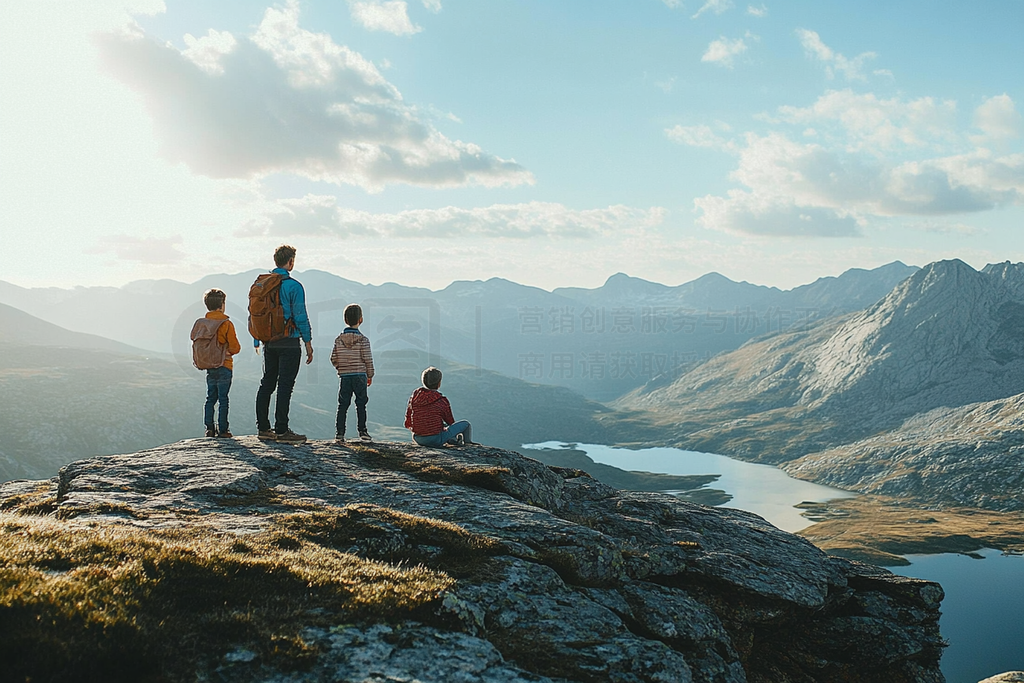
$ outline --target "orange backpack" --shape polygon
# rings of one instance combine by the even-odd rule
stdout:
[[[255,339],[266,343],[289,337],[295,328],[291,320],[285,320],[283,307],[280,298],[280,289],[282,281],[288,277],[277,273],[260,274],[249,290],[249,309],[248,327],[250,335]]]
[[[192,341],[193,363],[196,368],[202,370],[218,368],[223,366],[228,355],[227,345],[218,343],[217,334],[220,327],[227,319],[218,320],[201,318],[195,322],[190,335]]]

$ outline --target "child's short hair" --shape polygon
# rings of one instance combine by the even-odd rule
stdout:
[[[431,366],[423,371],[421,378],[422,383],[424,387],[430,390],[436,390],[440,385],[442,378],[442,373],[438,368]]]
[[[211,288],[204,293],[203,298],[204,303],[209,311],[214,311],[219,309],[224,303],[226,299],[226,295],[224,291],[216,288]]]
[[[344,320],[347,325],[351,327],[358,325],[362,317],[362,312],[361,307],[357,304],[349,304],[344,310]]]
[[[277,267],[283,268],[296,254],[296,250],[294,247],[287,245],[281,245],[274,251],[274,260]]]

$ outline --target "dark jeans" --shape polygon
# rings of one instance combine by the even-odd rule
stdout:
[[[228,396],[232,380],[232,370],[225,367],[207,369],[207,399],[205,405],[205,426],[210,429],[214,428],[214,419],[215,405],[219,402],[219,409],[218,432],[227,432],[229,428],[228,421],[229,400]]]
[[[264,346],[264,372],[256,397],[256,417],[258,429],[263,431],[270,430],[269,410],[271,395],[277,390],[274,431],[279,434],[287,432],[289,428],[289,411],[291,397],[300,366],[302,354],[298,337]]]
[[[339,402],[336,423],[336,433],[342,436],[345,432],[347,412],[354,394],[357,418],[357,429],[360,434],[367,432],[366,418],[366,405],[368,401],[367,388],[367,376],[362,374],[340,376]]]

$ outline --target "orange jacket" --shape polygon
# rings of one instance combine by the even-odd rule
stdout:
[[[219,327],[217,334],[217,340],[218,344],[226,345],[228,354],[224,362],[224,368],[233,369],[233,363],[232,356],[240,352],[241,348],[237,338],[234,326],[227,315],[220,311],[210,311],[205,314],[206,319],[221,320],[227,321]]]

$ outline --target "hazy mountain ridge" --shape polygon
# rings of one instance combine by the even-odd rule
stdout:
[[[204,373],[164,358],[97,348],[76,348],[0,341],[0,480],[44,476],[75,458],[140,450],[202,433],[206,389]],[[457,417],[471,420],[477,437],[492,445],[519,447],[523,433],[530,440],[563,439],[609,443],[644,440],[658,430],[641,415],[616,413],[563,387],[534,384],[486,370],[406,351],[401,353],[385,352],[377,355],[378,378],[370,390],[369,425],[374,435],[396,439],[410,438],[403,426],[407,398],[419,382],[419,372],[430,362],[438,362],[445,373],[443,390],[452,402]],[[314,438],[334,437],[338,386],[335,372],[324,373],[313,366],[302,366],[292,398],[291,427]],[[230,399],[230,425],[236,435],[255,433],[254,400],[261,373],[259,358],[246,348],[236,359]],[[111,341],[67,331],[5,306],[0,313],[15,322],[18,339],[43,331],[50,343],[76,341],[114,349],[131,348]],[[354,424],[354,408],[349,409],[350,424]]]
[[[616,274],[598,289],[562,288],[551,292],[498,278],[482,281],[457,281],[439,291],[393,284],[363,285],[320,270],[295,273],[306,289],[317,349],[327,349],[342,328],[341,307],[350,302],[364,303],[364,332],[378,348],[420,348],[465,364],[476,365],[528,381],[567,386],[595,400],[610,400],[661,375],[676,376],[688,367],[757,336],[863,308],[878,300],[916,269],[898,262],[868,271],[856,269],[787,291],[732,281],[714,272],[674,287]],[[187,327],[205,311],[200,301],[202,291],[215,285],[228,293],[228,312],[243,332],[247,292],[259,270],[229,275],[212,275],[190,285],[167,280],[134,282],[119,288],[25,289],[0,281],[0,301],[55,324],[116,339],[135,346],[187,356]]]
[[[97,335],[71,331],[39,319],[11,306],[0,304],[0,343],[21,344],[43,346],[57,346],[110,351],[122,353],[147,355],[153,353]]]
[[[777,462],[858,440],[898,426],[907,418],[935,408],[1003,398],[1018,393],[1024,385],[1024,317],[1017,312],[1023,310],[1024,268],[1007,264],[992,266],[980,272],[956,260],[932,263],[897,285],[886,297],[866,310],[808,325],[806,330],[789,332],[753,341],[735,351],[713,359],[667,386],[638,390],[620,400],[617,405],[655,410],[675,417],[678,442],[688,447]]]

